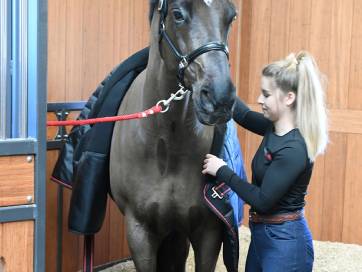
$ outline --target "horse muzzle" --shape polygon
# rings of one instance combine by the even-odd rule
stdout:
[[[215,112],[209,113],[202,111],[196,111],[196,115],[200,123],[205,124],[203,125],[208,125],[212,126],[213,125],[222,124],[228,122],[231,118],[232,116],[231,111],[227,112],[228,113],[219,112]]]
[[[189,75],[193,93],[192,97],[194,102],[197,117],[201,123],[209,125],[224,123],[228,121],[232,116],[232,108],[234,104],[236,95],[235,88],[230,78],[226,67],[220,66],[214,67],[208,64],[207,68],[202,69],[197,67],[194,74],[190,73]]]
[[[228,122],[232,117],[232,109],[235,99],[233,98],[227,101],[229,102],[221,104],[213,102],[212,100],[205,97],[202,93],[199,98],[194,98],[196,116],[201,123],[205,125],[212,125],[224,123]]]

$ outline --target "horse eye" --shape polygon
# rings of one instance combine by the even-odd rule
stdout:
[[[174,19],[178,22],[180,22],[184,21],[184,17],[181,11],[179,10],[175,10],[173,11],[173,15]]]

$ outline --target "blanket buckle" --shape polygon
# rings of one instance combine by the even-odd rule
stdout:
[[[213,194],[211,195],[215,200],[216,197],[220,199],[223,199],[223,194],[221,193],[220,195],[219,192],[216,191],[215,186],[212,187]]]

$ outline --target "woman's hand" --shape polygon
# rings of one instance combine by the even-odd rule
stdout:
[[[213,176],[216,176],[216,174],[219,168],[227,164],[221,159],[211,154],[207,154],[205,159],[204,162],[202,173],[203,174],[209,174]]]

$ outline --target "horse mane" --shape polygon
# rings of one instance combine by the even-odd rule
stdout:
[[[151,23],[153,16],[154,11],[157,6],[159,1],[157,0],[150,0],[150,6],[149,15],[149,19],[150,23]]]

